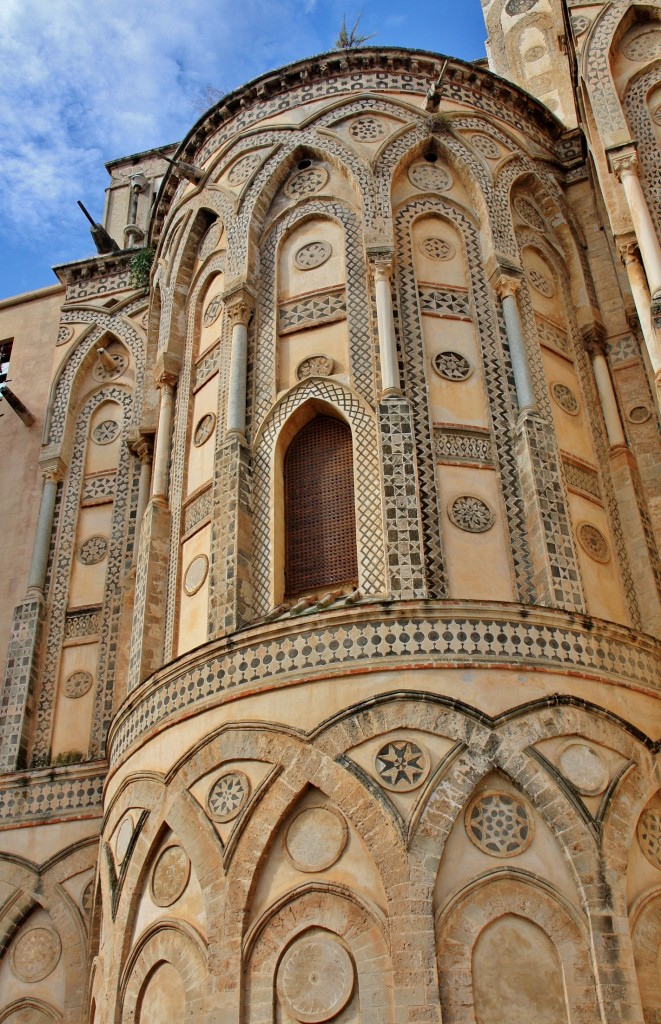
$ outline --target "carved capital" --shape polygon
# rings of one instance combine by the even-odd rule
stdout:
[[[226,291],[223,296],[223,300],[225,305],[225,312],[229,323],[233,328],[237,323],[247,327],[255,307],[255,296],[244,284]]]
[[[493,285],[498,295],[501,300],[511,296],[516,296],[521,286],[521,278],[500,274],[493,281]]]
[[[137,458],[141,465],[147,464],[151,464],[153,457],[153,438],[145,435],[137,431],[131,431],[125,440],[132,455]]]
[[[487,260],[486,269],[489,282],[501,299],[516,294],[519,289],[523,275],[522,268],[502,254],[496,253]]]
[[[637,240],[633,234],[616,238],[618,252],[621,260],[625,267],[631,263],[640,262],[640,258]]]
[[[389,246],[368,246],[367,251],[368,262],[375,281],[389,279],[393,269],[393,249]]]
[[[618,152],[610,152],[609,155],[611,169],[620,182],[627,175],[638,175],[638,157],[635,149],[629,147]]]
[[[62,481],[66,472],[67,467],[63,460],[58,456],[50,455],[43,453],[40,459],[40,471],[44,482],[53,482],[58,483]]]
[[[594,322],[584,326],[581,330],[581,336],[584,347],[591,357],[600,356],[605,356],[606,352],[606,334],[603,325]]]
[[[179,375],[167,369],[166,371],[162,372],[154,384],[158,390],[166,391],[169,390],[173,391],[176,387]]]

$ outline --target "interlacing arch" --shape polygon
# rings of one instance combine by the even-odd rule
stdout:
[[[205,1003],[207,967],[205,950],[198,934],[192,927],[176,919],[163,918],[151,927],[143,936],[131,955],[122,976],[119,999],[115,1011],[115,1024],[131,1024],[136,1020],[139,1001],[145,985],[155,968],[164,963],[169,964],[177,971],[185,991],[187,1016],[194,1020],[202,1019]]]

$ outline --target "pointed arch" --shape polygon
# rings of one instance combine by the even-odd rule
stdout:
[[[381,503],[380,469],[377,455],[378,447],[374,414],[356,392],[331,378],[310,377],[295,386],[279,400],[262,426],[254,446],[254,563],[255,610],[263,616],[277,601],[278,589],[276,585],[273,551],[276,540],[276,526],[270,500],[276,486],[276,451],[278,439],[286,423],[295,411],[306,402],[316,400],[335,410],[350,426],[353,437],[355,488],[362,498],[356,509],[356,530],[359,586],[364,594],[384,593],[385,587],[385,573]]]

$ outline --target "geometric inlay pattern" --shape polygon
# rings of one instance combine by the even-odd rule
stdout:
[[[438,315],[470,320],[471,316],[470,303],[468,293],[461,291],[441,290],[428,286],[420,286],[419,291],[420,309],[421,313],[432,313]]]
[[[291,863],[297,870],[307,873],[313,873],[325,870],[331,866],[339,859],[346,845],[348,834],[347,822],[342,815],[332,807],[319,806],[302,810],[293,820],[287,830],[284,842],[284,851]]]
[[[406,740],[393,740],[382,747],[378,752],[375,758],[375,768],[381,782],[385,788],[398,792],[408,792],[422,785],[429,773],[430,767],[429,755],[416,743]]]
[[[172,845],[163,850],[159,856],[152,872],[150,887],[151,896],[154,903],[160,907],[168,907],[177,901],[183,893],[187,885],[190,874],[190,861],[182,847],[178,845]]]
[[[321,240],[308,243],[300,247],[296,252],[294,256],[294,262],[297,267],[302,270],[308,270],[316,268],[322,265],[328,260],[332,253],[332,247],[328,242]]]
[[[206,443],[212,435],[216,424],[216,416],[212,413],[207,413],[199,420],[194,430],[193,441],[195,447],[200,447]]]
[[[579,542],[585,551],[595,560],[602,563],[609,561],[610,557],[610,550],[606,537],[593,525],[589,523],[583,523],[578,526],[577,534]]]
[[[59,937],[55,931],[49,928],[36,927],[29,930],[19,937],[12,951],[11,966],[16,976],[21,980],[28,983],[32,983],[42,980],[52,973],[60,958],[61,950],[61,943]]]
[[[115,491],[116,477],[116,473],[107,473],[102,475],[88,477],[83,482],[83,488],[81,498],[81,505],[90,505],[99,504],[110,501],[114,498]]]
[[[121,353],[110,354],[110,358],[113,362],[115,366],[111,369],[107,368],[100,360],[96,363],[92,371],[92,376],[96,381],[103,382],[117,378],[125,371],[129,363],[128,357]]]
[[[434,446],[437,459],[442,460],[464,461],[493,464],[493,455],[491,439],[488,432],[480,433],[468,433],[461,429],[446,429],[434,428]]]
[[[456,498],[448,503],[448,515],[453,524],[466,532],[479,533],[489,530],[494,525],[494,513],[485,502],[475,496],[465,495]]]
[[[236,161],[230,170],[227,176],[227,183],[233,186],[243,184],[257,167],[262,159],[261,153],[250,153]]]
[[[217,319],[220,314],[223,302],[222,295],[218,292],[210,301],[205,308],[203,318],[203,323],[204,327],[210,327]]]
[[[112,442],[118,435],[120,428],[118,423],[114,420],[108,419],[98,424],[92,432],[92,438],[98,444],[104,445]]]
[[[488,159],[498,159],[501,154],[500,148],[492,138],[482,133],[475,133],[470,136],[470,140],[472,144],[482,155]]]
[[[657,28],[647,28],[630,38],[624,40],[621,48],[624,55],[630,60],[637,62],[646,62],[652,60],[661,55],[661,31]]]
[[[333,373],[334,363],[331,357],[323,354],[317,354],[306,358],[299,363],[296,369],[296,376],[298,380],[302,380],[311,376],[329,376]]]
[[[346,316],[346,296],[342,288],[284,304],[279,307],[279,329],[281,333],[287,331],[297,330],[309,325],[342,319]]]
[[[517,196],[513,201],[514,208],[524,221],[537,230],[543,231],[545,227],[545,223],[543,217],[534,205],[527,199],[521,196]]]
[[[598,475],[596,471],[576,464],[563,457],[562,462],[563,468],[568,486],[584,491],[601,501],[602,498]]]
[[[576,671],[590,678],[613,680],[655,692],[661,690],[661,661],[656,651],[633,643],[626,633],[595,637],[567,615],[566,620],[553,625],[544,617],[537,621],[532,610],[525,622],[492,612],[487,616],[458,617],[424,614],[410,616],[400,614],[367,616],[359,623],[340,620],[303,630],[299,621],[273,639],[265,640],[261,626],[253,641],[249,630],[212,654],[150,683],[117,718],[110,739],[111,755],[114,761],[136,740],[168,718],[241,687],[269,688],[287,681],[300,670],[308,680],[346,672],[347,668],[380,670],[386,663],[405,667],[423,659],[426,665],[441,668],[447,665],[507,665],[547,671]],[[4,811],[0,789],[0,814]]]
[[[353,121],[349,129],[349,133],[355,140],[363,142],[374,142],[384,137],[386,133],[382,123],[375,118],[367,116],[368,117],[361,117]]]
[[[552,281],[535,268],[527,268],[526,275],[529,282],[539,293],[548,298],[554,296],[554,287]]]
[[[207,808],[212,819],[218,822],[222,822],[230,820],[237,816],[246,804],[250,793],[250,782],[246,774],[238,770],[233,770],[224,773],[214,783],[209,792],[207,799]]]
[[[77,671],[68,676],[64,684],[64,692],[66,697],[71,698],[79,698],[89,691],[93,682],[93,677],[91,673],[86,671]]]
[[[444,168],[423,160],[413,164],[409,169],[408,176],[411,183],[418,188],[424,191],[444,191],[452,187],[453,181],[449,172]]]
[[[423,255],[430,259],[438,261],[444,261],[453,258],[456,254],[456,248],[452,243],[445,239],[435,236],[431,236],[422,240],[419,244],[419,249]]]
[[[507,0],[505,8],[507,14],[513,16],[528,12],[536,6],[537,0]]]
[[[85,565],[93,565],[99,563],[106,557],[108,549],[108,542],[105,537],[98,535],[94,535],[81,544],[78,551],[78,560]]]
[[[562,383],[554,383],[551,388],[551,393],[557,404],[567,413],[573,416],[577,416],[580,410],[580,406],[577,398],[571,389],[566,385]]]
[[[465,815],[465,827],[470,840],[482,851],[492,856],[501,857],[509,857],[518,855],[526,849],[532,840],[533,832],[529,813],[523,801],[507,793],[494,791],[479,794],[470,802]]]
[[[298,199],[317,192],[325,185],[328,180],[329,175],[325,168],[319,167],[310,167],[302,170],[295,174],[289,179],[284,188],[285,193],[291,198]]]
[[[567,332],[550,321],[536,314],[535,318],[538,336],[540,343],[558,349],[565,354],[569,355],[571,352],[571,344]]]
[[[640,848],[649,862],[661,871],[661,816],[656,810],[649,808],[642,814],[637,827],[637,835]]]
[[[300,941],[290,948],[282,959],[277,976],[277,990],[279,999],[290,1016],[304,1024],[315,1024],[335,1018],[348,1003],[354,988],[354,966],[349,954],[339,942],[329,939],[315,938],[314,940]]]
[[[440,376],[448,380],[455,381],[459,381],[466,380],[473,373],[473,368],[468,360],[462,354],[449,350],[435,354],[432,360],[433,367]]]
[[[204,260],[213,253],[216,249],[222,233],[222,224],[217,221],[211,225],[203,236],[199,244],[197,256],[200,261]]]

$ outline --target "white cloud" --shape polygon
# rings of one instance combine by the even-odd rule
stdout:
[[[25,239],[34,231],[54,238],[66,224],[80,217],[74,201],[81,197],[100,218],[106,181],[103,161],[180,139],[198,117],[193,104],[209,82],[225,91],[274,66],[323,48],[304,12],[309,0],[285,0],[276,4],[245,0],[240,5],[226,0],[191,0],[185,5],[168,0],[95,0],[4,0],[0,8],[0,159],[3,195],[0,229],[9,234],[20,231]]]

